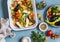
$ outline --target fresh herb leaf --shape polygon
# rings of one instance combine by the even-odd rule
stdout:
[[[34,42],[45,42],[44,38],[43,37],[44,33],[42,32],[40,33],[32,31],[31,37],[33,41]]]

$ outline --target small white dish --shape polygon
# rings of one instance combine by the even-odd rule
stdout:
[[[48,27],[48,25],[44,22],[43,22],[39,24],[39,29],[43,32],[47,31]],[[46,28],[41,28],[44,27]],[[42,26],[43,25],[45,26]]]
[[[31,38],[29,37],[23,37],[22,40],[22,42],[31,42]]]

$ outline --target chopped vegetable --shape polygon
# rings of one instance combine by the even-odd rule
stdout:
[[[33,20],[34,16],[34,15],[31,11],[30,15]]]
[[[41,17],[38,19],[42,21],[44,19]]]
[[[16,25],[21,28],[24,27],[26,27],[31,26],[35,24],[35,21],[34,16],[35,16],[33,12],[31,0],[21,0],[23,1],[17,0],[13,0],[12,4],[11,5],[11,9],[10,7],[11,11],[12,17],[14,25]]]
[[[26,23],[25,27],[28,27],[29,23],[29,19],[27,17],[26,19]]]
[[[17,25],[21,28],[22,27],[19,22],[16,22]]]
[[[29,22],[29,26],[33,25],[33,23],[31,22]]]
[[[37,17],[40,18],[41,16],[41,14],[37,14]]]

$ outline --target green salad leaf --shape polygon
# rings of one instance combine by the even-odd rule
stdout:
[[[58,6],[53,6],[52,9],[52,13],[58,13],[59,9],[58,11]]]

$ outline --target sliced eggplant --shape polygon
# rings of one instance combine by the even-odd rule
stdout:
[[[16,22],[16,25],[21,28],[22,28],[21,24],[18,22]]]
[[[54,20],[58,19],[59,16],[53,16],[48,20],[51,22],[56,21]]]
[[[20,7],[18,3],[14,10],[15,12],[18,11],[18,10]]]
[[[55,23],[56,26],[60,26],[60,21],[59,21]]]

